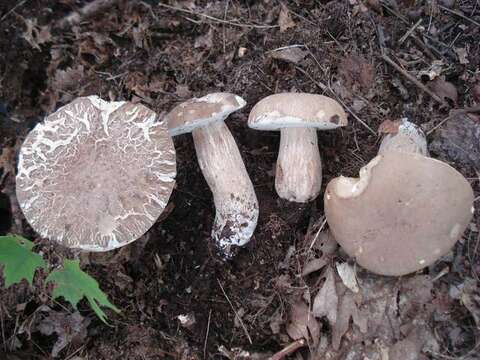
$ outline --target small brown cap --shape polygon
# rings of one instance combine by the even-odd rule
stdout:
[[[337,128],[348,124],[347,116],[341,105],[333,99],[322,95],[302,93],[281,93],[268,96],[260,101],[255,105],[250,113],[248,123],[249,127],[259,130],[279,130],[283,128],[294,127],[307,127],[316,128],[320,130],[325,130]]]
[[[16,187],[17,196],[21,209],[33,229],[46,238],[57,241],[68,247],[92,251],[105,251],[126,245],[143,235],[155,222],[165,207],[172,191],[176,174],[175,151],[165,123],[156,121],[157,115],[143,105],[124,102],[106,102],[95,96],[77,99],[53,113],[31,131],[25,140],[20,151]]]
[[[167,114],[166,118],[171,136],[176,136],[182,134],[191,132],[195,129],[217,121],[223,121],[232,113],[244,107],[246,103],[241,97],[230,93],[213,93],[199,98],[194,98],[178,105]]]
[[[392,151],[376,157],[368,165],[361,169],[359,179],[340,177],[333,179],[327,186],[324,202],[327,219],[331,230],[336,240],[349,255],[355,258],[360,265],[374,273],[386,275],[404,275],[428,266],[447,253],[462,235],[472,217],[474,196],[470,184],[462,175],[446,163],[420,155]]]

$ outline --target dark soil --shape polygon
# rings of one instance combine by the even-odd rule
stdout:
[[[480,46],[480,3],[473,1],[286,1],[168,1],[117,1],[72,25],[61,20],[89,2],[84,1],[10,0],[0,2],[0,147],[16,151],[29,130],[47,114],[76,97],[96,94],[105,99],[141,102],[162,114],[178,103],[211,92],[225,91],[241,95],[249,104],[227,121],[236,140],[257,193],[261,213],[254,239],[231,261],[224,263],[216,257],[209,235],[214,217],[213,198],[198,166],[191,136],[185,135],[175,138],[178,174],[176,188],[161,219],[143,238],[125,248],[105,254],[78,255],[37,236],[24,220],[13,195],[15,157],[4,156],[0,176],[0,234],[15,232],[34,240],[46,260],[55,265],[67,257],[81,257],[83,269],[96,278],[113,303],[123,311],[120,315],[109,313],[110,327],[98,320],[86,302],[80,303],[80,315],[91,320],[86,336],[74,337],[58,356],[65,359],[241,358],[267,357],[292,342],[286,330],[292,305],[318,291],[323,277],[301,274],[306,262],[313,256],[322,256],[321,250],[311,249],[312,237],[323,222],[323,196],[304,206],[279,200],[274,188],[274,172],[280,134],[250,130],[245,123],[252,105],[271,93],[291,91],[319,93],[340,99],[352,114],[348,128],[318,133],[323,162],[323,186],[340,174],[353,177],[376,153],[380,137],[375,133],[382,122],[406,117],[430,131],[448,116],[450,108],[464,108],[478,105]],[[357,325],[352,323],[339,349],[329,347],[332,330],[324,318],[320,323],[325,352],[319,355],[312,345],[297,354],[318,359],[362,359],[383,341],[387,350],[395,343],[409,338],[402,325],[420,322],[434,340],[424,341],[412,359],[476,359],[479,341],[478,315],[480,296],[473,297],[473,306],[466,306],[462,291],[468,278],[477,288],[480,263],[478,252],[479,212],[454,251],[429,269],[394,282],[395,291],[408,297],[410,287],[425,288],[419,276],[427,276],[430,291],[422,309],[404,311],[400,304],[397,335],[387,338],[369,326],[369,334],[358,337]],[[33,288],[23,283],[0,291],[0,359],[49,359],[58,336],[46,336],[38,330],[45,310],[66,315],[74,311],[67,303],[53,301],[40,273]],[[479,151],[463,155],[448,148],[449,133],[441,127],[428,137],[436,143],[432,155],[450,163],[469,179],[478,197]],[[443,92],[431,84],[433,60],[442,61],[435,75],[452,84],[459,98],[445,97],[450,106],[442,106],[382,60],[380,44],[387,49],[390,57],[443,98]],[[393,282],[359,270],[358,279],[374,294]],[[478,134],[479,117],[472,110],[462,130],[452,130],[459,134]],[[288,46],[301,51],[294,60],[273,50]],[[340,249],[328,257],[329,265],[347,259]],[[411,36],[399,41],[420,18],[423,22]],[[179,315],[195,318],[192,326],[182,326]],[[391,359],[408,359],[399,355],[390,349]],[[478,135],[462,136],[468,141],[478,141]],[[382,286],[367,287],[372,278]],[[465,147],[478,150],[478,143]]]

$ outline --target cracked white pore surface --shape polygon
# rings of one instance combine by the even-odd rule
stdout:
[[[123,102],[106,102],[95,96],[77,99],[53,113],[29,133],[20,151],[16,184],[17,197],[22,211],[33,229],[46,238],[57,241],[68,247],[92,251],[105,251],[126,245],[143,235],[154,223],[165,207],[173,189],[176,173],[175,151],[164,121],[157,122],[155,113],[142,105]]]

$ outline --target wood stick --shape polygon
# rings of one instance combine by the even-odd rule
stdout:
[[[226,24],[239,27],[248,28],[267,29],[274,28],[278,28],[280,25],[267,25],[245,24],[234,21],[231,21],[218,18],[205,14],[173,6],[161,3],[158,3],[157,5],[174,11],[181,12],[202,17],[215,22],[220,23]]]
[[[242,327],[248,339],[250,344],[253,344],[253,342],[243,321],[241,318],[238,314],[229,298],[226,293],[219,279],[217,279],[217,281],[221,289],[223,294],[228,302],[234,313],[236,318],[238,319],[240,324]]]
[[[288,356],[288,355],[292,354],[299,349],[305,346],[306,344],[305,339],[300,339],[290,344],[280,351],[276,353],[271,357],[270,356],[269,360],[281,360]]]
[[[472,19],[471,19],[459,12],[454,10],[452,10],[444,6],[440,5],[438,5],[440,9],[460,17],[467,21],[468,21],[475,25],[480,27],[480,23]]]
[[[381,57],[382,56],[383,60],[389,64],[398,72],[415,85],[420,89],[428,94],[436,101],[442,105],[446,107],[451,107],[446,101],[442,99],[436,94],[419,81],[412,75],[401,67],[396,63],[383,51]]]
[[[427,132],[427,136],[434,132],[434,131],[440,127],[446,122],[452,118],[458,115],[470,113],[480,112],[480,105],[476,105],[476,106],[464,108],[465,109],[457,109],[451,110],[450,114],[444,119],[430,130]]]

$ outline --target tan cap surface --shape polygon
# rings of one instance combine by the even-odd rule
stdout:
[[[178,105],[167,114],[166,118],[171,136],[174,136],[190,132],[199,127],[205,126],[213,122],[225,120],[231,113],[244,107],[246,103],[241,97],[230,93],[212,93],[200,98],[191,99]]]
[[[165,123],[156,121],[157,115],[143,105],[121,102],[106,102],[95,96],[77,99],[53,113],[29,133],[20,151],[16,183],[18,200],[25,217],[34,229],[44,237],[57,241],[69,247],[93,251],[106,251],[128,244],[143,235],[154,223],[165,207],[172,191],[176,174],[175,151]]]
[[[255,105],[250,113],[248,123],[249,127],[259,130],[279,130],[283,128],[294,127],[307,127],[316,128],[320,130],[334,129],[348,124],[347,116],[341,105],[333,99],[322,95],[302,93],[281,93],[268,96],[260,101]]]
[[[356,258],[360,265],[373,272],[385,275],[404,275],[428,266],[447,253],[462,235],[472,217],[474,196],[470,185],[462,175],[450,166],[440,161],[419,155],[392,151],[376,157],[360,171],[360,179],[340,177],[333,179],[327,186],[324,200],[327,219],[331,230],[338,242],[349,255]]]

